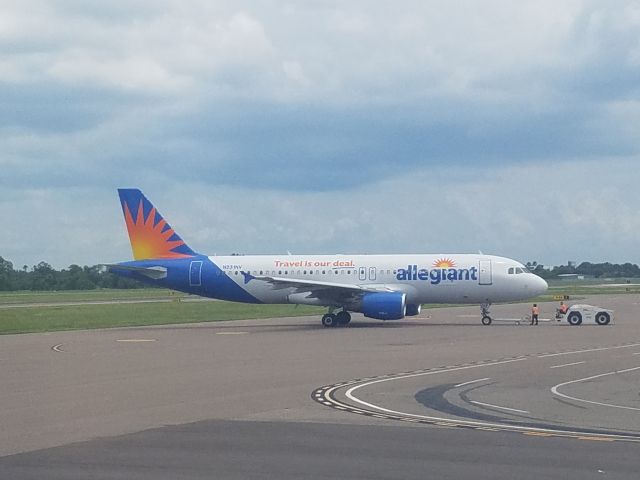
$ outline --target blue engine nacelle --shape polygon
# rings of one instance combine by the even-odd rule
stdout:
[[[406,308],[406,312],[405,315],[408,316],[415,316],[420,314],[421,310],[421,304],[407,304]]]
[[[402,319],[406,313],[406,294],[401,292],[382,292],[378,293],[368,293],[363,296],[361,302],[361,311],[366,317],[384,320],[393,320]]]

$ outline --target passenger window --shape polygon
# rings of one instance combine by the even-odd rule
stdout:
[[[322,274],[325,275],[326,273],[325,269],[324,271],[323,269]]]

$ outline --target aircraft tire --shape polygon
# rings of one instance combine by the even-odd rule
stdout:
[[[341,325],[348,325],[351,320],[351,316],[349,312],[347,311],[341,311],[336,314],[336,319],[338,324]]]
[[[326,327],[333,327],[337,326],[338,322],[335,314],[325,314],[324,316],[323,314],[321,321],[323,326]]]
[[[595,320],[598,325],[605,325],[609,324],[610,320],[610,315],[606,312],[598,312],[595,317]]]
[[[573,311],[575,312],[571,312],[567,317],[567,320],[570,325],[576,326],[581,324],[582,322],[582,316],[579,312]]]
[[[482,317],[482,324],[487,326],[491,324],[492,323],[492,319],[490,316],[486,315]]]

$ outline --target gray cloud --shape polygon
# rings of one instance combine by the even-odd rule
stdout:
[[[95,262],[96,246],[114,261],[128,250],[116,250],[96,233],[95,214],[118,225],[110,203],[117,186],[143,186],[153,196],[166,191],[165,205],[186,204],[182,219],[202,244],[264,252],[291,246],[295,250],[497,250],[525,259],[527,250],[558,262],[575,250],[577,256],[590,256],[577,237],[545,237],[543,249],[534,234],[540,225],[553,229],[543,213],[558,210],[562,221],[583,229],[590,221],[599,224],[598,241],[589,243],[594,255],[606,258],[607,245],[634,255],[636,217],[632,182],[639,153],[640,10],[634,1],[619,2],[614,6],[595,1],[481,2],[402,2],[390,9],[388,2],[218,2],[138,1],[91,5],[79,0],[3,2],[0,11],[0,207],[13,233],[0,242],[0,256],[6,251],[28,263],[46,254],[52,262]],[[552,180],[557,171],[578,180],[591,195],[580,203],[546,185],[534,202],[520,200],[522,188],[537,178]],[[46,232],[55,229],[49,218],[69,218],[65,232],[21,242],[23,216],[38,221]],[[444,212],[473,226],[475,245],[463,240],[469,236],[433,211]],[[222,206],[213,216],[200,208],[200,202]],[[416,233],[397,244],[398,230]],[[624,187],[623,202],[612,201]]]
[[[617,159],[585,161],[581,159],[554,163],[534,162],[511,166],[477,167],[440,167],[418,174],[406,174],[355,188],[327,192],[263,190],[233,186],[215,186],[202,182],[174,182],[150,179],[131,186],[140,186],[169,222],[193,248],[208,254],[247,253],[337,253],[484,252],[554,264],[575,260],[640,262],[637,246],[640,226],[637,161],[636,157],[625,160]],[[0,214],[11,227],[4,236],[2,255],[20,265],[33,265],[44,258],[60,268],[72,263],[91,264],[130,259],[131,253],[115,188],[81,188],[25,190],[18,188],[0,193]]]

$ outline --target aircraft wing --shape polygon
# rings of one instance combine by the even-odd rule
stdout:
[[[309,293],[308,298],[312,298],[325,299],[333,301],[342,302],[349,299],[354,299],[366,293],[373,292],[388,292],[394,291],[382,285],[364,285],[348,284],[320,281],[264,276],[254,276],[246,272],[241,272],[245,278],[245,283],[254,280],[262,281],[271,284],[274,289],[295,289],[295,293]]]

